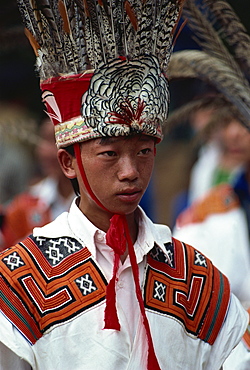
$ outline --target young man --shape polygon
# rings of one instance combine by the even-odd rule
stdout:
[[[58,52],[44,54],[44,42],[37,50],[41,69],[43,98],[55,126],[59,162],[65,175],[78,185],[80,195],[73,202],[69,212],[63,213],[53,222],[41,228],[36,228],[30,237],[4,252],[1,257],[3,297],[2,306],[3,314],[0,319],[1,359],[2,369],[101,369],[105,370],[210,369],[220,369],[225,359],[241,339],[247,324],[247,315],[236,298],[230,292],[228,281],[212,264],[208,259],[190,246],[173,239],[167,226],[153,224],[138,205],[150,179],[154,163],[155,145],[162,137],[162,124],[167,117],[168,89],[167,81],[161,68],[162,56],[148,55],[148,39],[143,31],[152,31],[148,22],[152,16],[158,20],[151,36],[155,38],[155,30],[161,30],[154,41],[152,50],[159,48],[159,43],[171,45],[172,30],[179,16],[181,1],[165,1],[161,8],[150,2],[141,8],[126,2],[114,8],[105,3],[92,1],[85,4],[84,26],[92,19],[91,31],[96,42],[96,25],[114,25],[115,40],[120,37],[122,19],[127,26],[122,42],[126,38],[123,54],[119,43],[119,56],[101,63],[92,71],[76,74],[62,72],[55,77],[46,74],[52,71],[42,58],[55,58],[53,71],[62,66],[64,59],[76,62],[76,56],[65,52],[59,64],[61,45],[54,33],[53,47],[59,46]],[[58,5],[53,2],[53,9],[46,3],[34,9],[35,19],[44,22],[44,15],[52,26],[36,36],[41,44],[49,29],[52,33],[60,16],[51,17]],[[106,42],[102,38],[102,46],[112,52],[113,31]],[[64,21],[67,13],[77,8],[78,2],[67,9],[59,2]],[[31,12],[25,8],[25,19],[31,30],[38,29],[30,26]],[[96,56],[90,47],[87,64]],[[63,35],[68,42],[69,27],[65,27]],[[134,52],[133,57],[127,55],[129,45]],[[76,39],[82,45],[81,33]],[[74,35],[74,27],[70,35],[71,43]],[[135,32],[127,24],[132,22]],[[130,41],[135,33],[135,44]],[[120,9],[125,9],[121,19]],[[102,29],[97,32],[100,37]]]
[[[219,369],[224,360],[243,334],[246,318],[235,298],[230,296],[227,280],[214,269],[208,260],[190,247],[172,240],[168,227],[153,224],[137,206],[147,186],[153,168],[155,140],[149,136],[136,134],[131,136],[89,140],[80,144],[82,160],[88,183],[96,197],[107,210],[97,205],[88,192],[80,174],[76,158],[64,149],[59,149],[58,156],[64,172],[69,178],[77,178],[81,195],[72,205],[70,212],[63,214],[53,222],[40,229],[35,229],[32,236],[22,243],[6,251],[1,257],[4,276],[3,288],[5,297],[3,308],[6,315],[12,309],[12,324],[4,316],[1,321],[3,347],[1,355],[2,368],[65,369],[73,368],[86,369],[114,369],[118,368],[147,369],[147,342],[136,296],[132,274],[132,263],[128,255],[127,245],[120,258],[117,275],[116,304],[121,330],[104,329],[105,288],[113,273],[113,253],[105,240],[105,233],[109,228],[110,219],[114,213],[126,216],[139,270],[140,285],[144,293],[144,301],[155,351],[161,369],[184,369]],[[13,291],[9,292],[6,281],[12,281]]]

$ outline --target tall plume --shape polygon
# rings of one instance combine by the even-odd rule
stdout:
[[[94,69],[102,62],[106,63],[111,60],[120,57],[132,59],[145,54],[155,55],[159,60],[161,68],[166,69],[169,61],[169,54],[172,50],[172,42],[175,28],[184,0],[58,0],[17,0],[26,30],[26,32],[37,56],[37,69],[42,81],[52,76],[74,73],[81,73],[88,69]]]

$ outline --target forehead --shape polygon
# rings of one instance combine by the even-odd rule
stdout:
[[[155,142],[155,138],[151,137],[147,135],[141,134],[137,134],[139,135],[118,136],[118,137],[112,136],[114,137],[106,137],[99,139],[98,145],[106,145],[119,143],[124,142],[124,144],[132,142],[136,143]]]
[[[106,137],[94,139],[81,143],[82,146],[95,147],[110,145],[117,145],[115,144],[128,146],[130,144],[139,145],[144,143],[147,144],[153,144],[156,142],[155,138],[147,135],[139,134],[141,135],[135,135],[111,137]]]

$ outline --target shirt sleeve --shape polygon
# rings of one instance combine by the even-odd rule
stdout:
[[[0,343],[0,370],[12,369],[19,370],[30,370],[32,369],[30,365],[24,360],[22,359],[2,343]]]
[[[231,298],[230,303],[227,314],[225,320],[215,341],[211,349],[207,369],[220,368],[223,364],[225,360],[230,354],[233,348],[235,348],[239,343],[247,327],[248,321],[248,313],[244,309],[237,298],[231,293]],[[216,362],[217,368],[215,365]],[[223,351],[221,350],[223,347]]]
[[[33,352],[32,347],[22,334],[15,328],[12,324],[4,315],[0,313],[0,366],[0,370],[12,369],[19,370],[28,370],[32,369],[35,365],[34,353]],[[10,364],[16,364],[16,366]]]

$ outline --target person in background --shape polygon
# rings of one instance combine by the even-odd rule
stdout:
[[[217,94],[213,94],[198,99],[187,104],[183,111],[181,108],[175,112],[170,117],[171,126],[177,119],[182,120],[183,113],[187,119],[193,132],[192,139],[194,148],[189,149],[194,152],[197,151],[197,156],[190,170],[188,189],[176,195],[172,203],[173,225],[174,225],[179,214],[196,200],[204,196],[212,187],[221,183],[230,183],[234,177],[244,164],[248,157],[249,139],[249,133],[246,127],[244,127],[238,117],[238,112],[232,104],[221,95]]]
[[[13,103],[0,102],[0,186],[0,205],[4,206],[11,202],[14,197],[25,190],[31,178],[34,168],[33,156],[34,148],[37,136],[36,132],[37,128],[35,119],[26,109]]]
[[[243,130],[235,136],[235,130],[238,126],[234,122],[228,126],[230,136],[229,146],[232,150],[228,158],[239,158],[240,139],[243,143],[243,154],[245,158],[242,167],[234,174],[229,183],[222,183],[214,187],[200,199],[197,197],[195,202],[177,218],[176,227],[173,231],[173,235],[195,245],[199,251],[209,256],[216,266],[228,276],[232,290],[238,296],[245,308],[249,310],[250,304],[250,276],[249,219],[249,132]],[[244,26],[232,8],[226,1],[214,2],[202,2],[201,6],[194,6],[193,1],[187,0],[187,13],[194,33],[199,29],[196,37],[200,50],[186,50],[178,53],[172,61],[174,67],[184,75],[199,78],[214,87],[221,93],[234,105],[239,113],[234,117],[250,130],[250,116],[245,114],[248,110],[250,88],[248,79],[250,67],[249,51],[250,39]],[[250,368],[249,326],[240,344],[228,358],[223,367],[227,370],[245,370]],[[206,163],[202,166],[206,172]],[[233,135],[230,134],[233,126]],[[233,164],[230,159],[229,164]]]
[[[234,176],[230,183],[225,182],[215,186],[202,197],[194,202],[191,206],[184,210],[178,217],[172,234],[177,238],[184,239],[188,243],[190,243],[198,248],[200,252],[208,256],[213,262],[229,279],[232,290],[247,310],[250,306],[250,238],[249,240],[250,231],[250,135],[249,131],[246,131],[239,146],[239,138],[236,137],[232,147],[245,147],[242,144],[246,143],[245,150],[245,164]],[[246,332],[244,337],[247,338],[240,343],[241,350],[237,349],[230,358],[225,365],[225,369],[236,369],[245,370],[249,368],[250,364],[250,349],[249,332]],[[237,125],[234,121],[231,125]],[[242,361],[243,365],[239,365]]]
[[[232,181],[236,173],[244,164],[247,159],[249,143],[249,133],[246,127],[244,127],[238,117],[238,113],[234,106],[224,98],[220,96],[213,96],[204,100],[204,104],[198,110],[191,113],[191,121],[194,126],[198,136],[198,140],[202,142],[199,152],[198,158],[191,171],[189,193],[189,204],[202,197],[209,189],[218,184]]]
[[[225,1],[220,2],[219,6],[212,2],[205,2],[201,7],[195,6],[192,1],[187,0],[186,10],[190,20],[189,24],[194,31],[201,30],[197,35],[197,41],[201,50],[186,50],[172,54],[172,76],[185,77],[192,75],[211,84],[221,95],[209,96],[198,105],[190,105],[189,116],[191,122],[197,130],[205,134],[205,144],[201,146],[200,155],[191,173],[188,208],[178,215],[173,235],[199,248],[201,252],[209,256],[214,263],[229,279],[233,291],[248,310],[250,303],[250,264],[248,206],[249,200],[248,190],[249,186],[250,138],[250,116],[243,114],[248,111],[250,88],[246,72],[250,65],[249,55],[245,53],[245,40],[250,46],[250,37],[230,5]],[[232,28],[223,16],[227,13],[231,15],[232,24],[238,24],[237,40],[231,45]],[[211,19],[217,19],[219,26],[218,29]],[[232,46],[232,49],[225,48],[225,42]],[[187,114],[187,107],[182,107],[183,111]],[[232,64],[227,61],[231,60]]]
[[[38,169],[38,174],[33,178],[32,183],[25,192],[19,194],[8,204],[2,208],[3,219],[1,227],[2,235],[1,248],[3,249],[12,246],[30,234],[35,226],[42,226],[56,218],[61,213],[68,210],[71,203],[74,197],[74,192],[71,183],[62,172],[57,159],[57,151],[55,143],[54,130],[48,117],[40,125],[38,138],[35,153]]]

